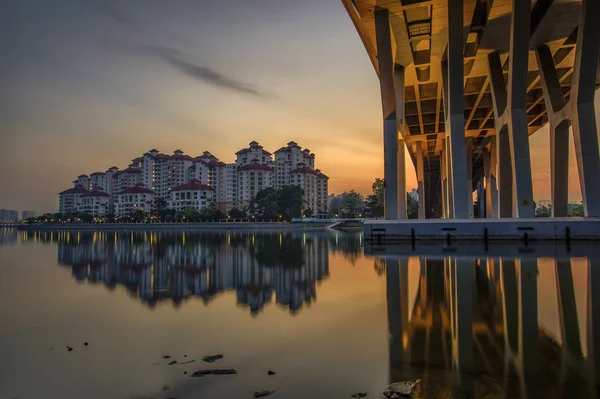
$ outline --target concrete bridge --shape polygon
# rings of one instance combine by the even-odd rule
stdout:
[[[418,218],[439,218],[463,220],[474,218],[473,195],[477,191],[481,218],[534,218],[534,211],[529,136],[548,123],[550,132],[552,212],[554,217],[567,217],[569,147],[570,131],[573,135],[585,217],[600,217],[600,160],[594,104],[594,97],[598,82],[600,31],[594,24],[600,22],[600,0],[342,0],[379,77],[383,113],[385,200],[385,218],[396,220],[406,218],[405,146],[416,169],[420,202]]]

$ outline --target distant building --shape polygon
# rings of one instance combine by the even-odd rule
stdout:
[[[23,210],[22,213],[22,220],[25,220],[29,218],[34,217],[36,216],[34,211]]]
[[[214,189],[210,186],[202,183],[195,179],[191,179],[190,182],[173,188],[170,193],[171,197],[168,202],[168,207],[177,211],[183,211],[190,208],[200,211],[200,210],[210,208],[214,200]]]
[[[0,223],[14,223],[18,221],[18,211],[14,210],[4,209],[0,209]]]
[[[114,199],[115,216],[120,217],[127,217],[140,210],[146,215],[150,215],[154,209],[155,197],[154,191],[148,188],[140,182],[136,186],[128,188],[117,193]]]
[[[146,190],[150,190],[156,202],[153,206],[163,207],[178,203],[173,199],[172,191],[195,180],[200,184],[211,187],[211,205],[225,213],[233,208],[247,206],[260,190],[271,187],[277,189],[287,185],[301,186],[305,193],[305,209],[309,208],[316,214],[327,211],[328,185],[328,177],[315,168],[315,155],[292,141],[275,152],[275,158],[256,141],[251,141],[248,146],[236,152],[235,162],[225,163],[206,150],[201,156],[193,157],[185,154],[180,150],[174,151],[172,155],[167,155],[153,149],[132,160],[126,169],[122,170],[115,166],[111,167],[105,172],[97,172],[79,175],[73,182],[73,188],[59,193],[59,211],[64,212],[79,212],[78,201],[85,192],[102,192],[109,195],[92,197],[86,195],[83,206],[86,210],[98,206],[99,213],[124,215],[125,209],[137,210],[133,200],[126,205],[122,202],[117,202],[123,192],[134,187],[139,187],[141,183]],[[100,210],[108,200],[108,207],[106,211]]]

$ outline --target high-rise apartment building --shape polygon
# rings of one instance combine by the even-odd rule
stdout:
[[[196,157],[192,157],[179,150],[174,151],[172,155],[167,155],[153,149],[133,159],[126,169],[120,170],[115,165],[104,172],[95,172],[89,175],[80,175],[74,182],[74,188],[59,193],[59,208],[61,212],[87,212],[99,215],[104,214],[113,214],[124,215],[127,211],[139,209],[134,198],[124,203],[130,196],[123,197],[128,189],[143,190],[147,200],[151,195],[154,202],[149,205],[144,203],[144,211],[150,213],[158,206],[162,207],[177,204],[178,209],[182,207],[181,192],[178,201],[172,194],[173,190],[192,182],[211,188],[211,205],[223,212],[227,212],[235,207],[248,206],[260,190],[271,187],[277,189],[287,185],[298,185],[305,191],[305,202],[304,209],[311,209],[314,215],[327,211],[328,177],[315,168],[315,155],[292,141],[275,152],[274,156],[256,141],[251,141],[248,146],[236,152],[235,162],[225,163],[207,151]],[[96,197],[84,196],[83,203],[80,199],[86,192],[94,192]],[[201,201],[193,206],[199,210],[202,206]],[[107,211],[101,211],[106,201],[108,201]]]

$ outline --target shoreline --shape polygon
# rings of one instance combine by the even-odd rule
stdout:
[[[143,223],[105,223],[57,224],[49,224],[17,225],[12,227],[24,231],[118,231],[212,231],[219,230],[223,231],[232,230],[257,231],[293,231],[316,230],[325,230],[330,223],[287,223],[233,222],[226,223],[218,222],[203,222],[199,223],[153,223],[149,224]]]

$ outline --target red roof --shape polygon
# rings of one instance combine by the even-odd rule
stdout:
[[[115,166],[110,167],[107,171],[107,172],[113,170],[114,169],[118,170],[119,168]]]
[[[87,177],[89,176],[85,174],[81,174],[83,175],[79,175],[78,178]]]
[[[289,152],[290,150],[290,149],[286,147],[283,147],[279,148],[279,149],[274,152],[276,153],[285,152]]]
[[[244,165],[239,168],[239,169],[243,171],[244,170],[259,170],[272,171],[272,168],[268,165],[266,164],[254,163],[251,164]]]
[[[216,160],[212,160],[208,162],[205,162],[206,165],[210,167],[219,167],[227,165],[224,162]]]
[[[102,172],[93,172],[95,173],[91,173],[90,176],[101,175],[105,174]]]
[[[317,174],[317,172],[312,169],[311,169],[308,167],[299,167],[301,168],[297,168],[289,172],[291,174]]]
[[[319,179],[323,179],[328,180],[329,178],[328,176],[320,172],[317,173],[317,178]]]
[[[187,155],[180,154],[176,153],[178,154],[174,154],[169,157],[170,159],[181,160],[186,160],[193,161],[193,159],[191,156]]]
[[[117,176],[124,173],[141,173],[141,169],[137,168],[128,167],[128,168],[118,171],[114,173],[114,176]]]
[[[100,190],[93,190],[95,191],[90,191],[82,194],[83,197],[110,197],[110,195]]]
[[[171,191],[189,191],[194,190],[192,191],[201,190],[211,190],[212,192],[213,188],[212,187],[208,185],[202,184],[196,179],[191,179],[189,183],[178,186],[172,189]]]
[[[142,157],[138,157],[133,159],[132,158],[131,162],[139,162],[143,160],[143,158]]]
[[[74,194],[83,194],[88,192],[87,188],[86,190],[82,185],[77,185],[76,187],[60,192],[59,195]]]
[[[141,183],[138,183],[136,186],[127,188],[118,193],[119,195],[122,194],[134,194],[138,193],[147,194],[154,194],[154,191],[153,191],[145,186]]]

